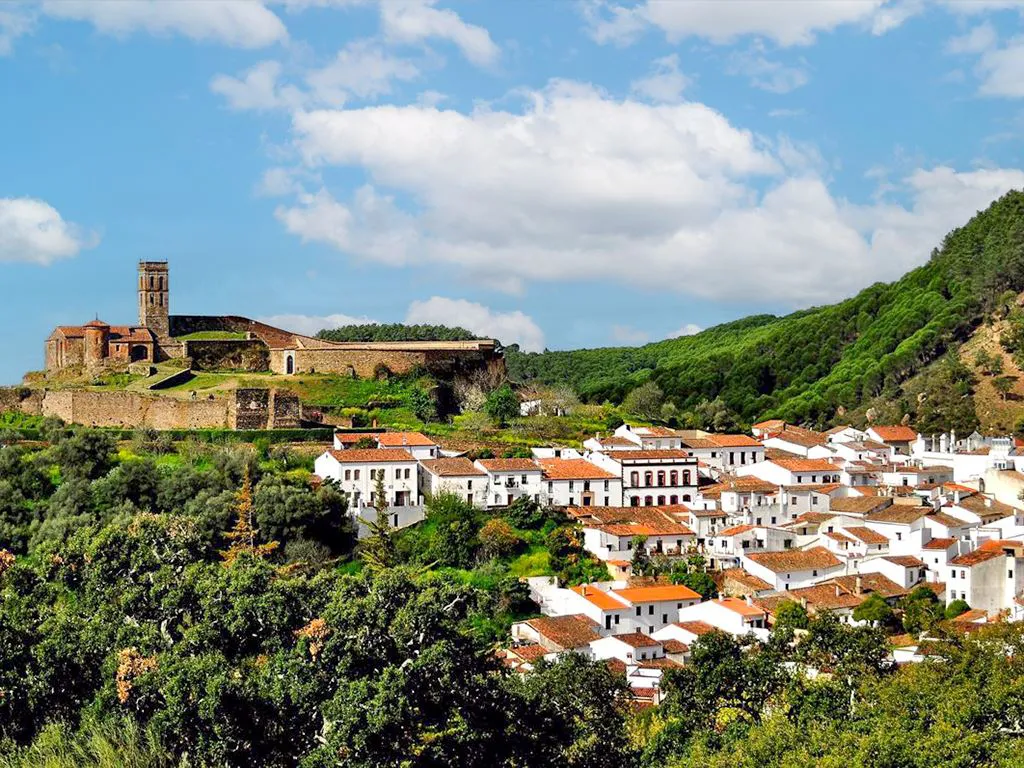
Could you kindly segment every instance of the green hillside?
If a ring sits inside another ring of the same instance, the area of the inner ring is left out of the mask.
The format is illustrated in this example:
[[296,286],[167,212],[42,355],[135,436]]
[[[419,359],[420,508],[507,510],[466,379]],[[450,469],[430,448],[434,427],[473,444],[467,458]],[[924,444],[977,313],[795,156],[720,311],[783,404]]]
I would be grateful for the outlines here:
[[[632,389],[653,380],[686,419],[705,401],[719,401],[740,423],[766,417],[780,417],[796,423],[828,424],[839,414],[904,396],[903,384],[964,342],[986,314],[1007,298],[1004,294],[1024,290],[1024,192],[1014,191],[1001,198],[961,227],[950,232],[926,264],[893,283],[872,285],[848,300],[779,317],[763,314],[714,327],[694,336],[668,340],[636,348],[615,348],[524,354],[513,348],[506,350],[511,378],[523,383],[570,383],[584,400],[621,402]],[[957,376],[970,377],[970,371],[952,371],[955,389]]]

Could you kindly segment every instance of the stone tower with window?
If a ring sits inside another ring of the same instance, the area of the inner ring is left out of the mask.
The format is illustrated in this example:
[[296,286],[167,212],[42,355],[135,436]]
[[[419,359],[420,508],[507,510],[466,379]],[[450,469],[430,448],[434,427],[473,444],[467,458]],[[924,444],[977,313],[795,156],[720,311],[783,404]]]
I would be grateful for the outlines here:
[[168,262],[140,262],[138,291],[139,305],[139,325],[150,330],[160,339],[170,338],[169,317],[169,277]]

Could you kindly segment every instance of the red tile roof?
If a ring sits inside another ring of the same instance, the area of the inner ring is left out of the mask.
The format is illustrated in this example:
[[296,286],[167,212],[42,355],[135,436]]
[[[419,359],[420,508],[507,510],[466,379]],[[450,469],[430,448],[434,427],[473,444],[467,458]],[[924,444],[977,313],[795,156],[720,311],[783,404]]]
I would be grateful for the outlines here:
[[927,550],[946,550],[957,542],[957,538],[941,538],[935,537],[922,545],[922,549]]
[[630,587],[612,590],[614,594],[632,604],[651,602],[663,602],[697,600],[701,598],[700,594],[683,585],[652,585],[648,586]]
[[442,458],[422,461],[421,464],[425,470],[437,476],[448,477],[485,476],[485,472],[476,467],[472,461],[464,457],[457,457],[453,458]]
[[617,461],[643,461],[681,459],[691,458],[689,453],[683,450],[675,449],[648,449],[646,450],[618,450],[607,453],[607,458]]
[[979,548],[971,552],[960,555],[950,560],[950,565],[972,567],[986,561],[1004,556],[1001,550]]
[[823,459],[789,458],[777,458],[772,461],[779,466],[792,472],[839,472],[841,468]]
[[757,618],[765,616],[765,611],[747,603],[745,600],[733,597],[726,597],[713,601],[717,604],[743,616],[749,618]]
[[914,442],[917,438],[917,433],[910,427],[901,425],[885,426],[880,425],[869,428],[881,439],[885,442]]
[[704,635],[716,631],[715,627],[703,621],[686,621],[682,622],[676,622],[675,625],[697,636]]
[[788,550],[780,552],[753,553],[746,555],[750,560],[776,573],[795,571],[819,569],[825,569],[841,565],[840,560],[823,547],[819,546],[806,550]]
[[541,471],[541,468],[535,460],[527,458],[496,458],[494,459],[482,459],[478,460],[479,464],[488,471],[493,472],[532,472]]
[[632,632],[612,635],[614,638],[634,648],[639,648],[652,647],[661,645],[660,641],[654,639],[646,635],[639,632]]
[[750,436],[739,434],[712,434],[706,438],[720,447],[762,447],[762,443]]
[[525,623],[545,638],[566,650],[586,646],[592,641],[600,638],[599,630],[601,626],[584,614],[575,614],[562,616],[540,617],[527,620]]
[[404,447],[408,446],[423,447],[435,446],[437,442],[419,432],[385,432],[377,435],[378,442],[381,447]]
[[617,479],[617,476],[584,459],[539,459],[537,462],[542,469],[546,478],[554,480]]
[[331,456],[341,463],[380,463],[403,462],[415,462],[416,460],[408,451],[401,449],[347,449],[343,450],[329,450]]

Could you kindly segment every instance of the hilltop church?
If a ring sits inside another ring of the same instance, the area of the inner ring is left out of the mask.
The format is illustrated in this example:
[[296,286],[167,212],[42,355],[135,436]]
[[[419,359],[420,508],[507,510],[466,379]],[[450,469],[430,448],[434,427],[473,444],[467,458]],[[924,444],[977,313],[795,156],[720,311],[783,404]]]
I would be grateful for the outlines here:
[[45,341],[45,369],[48,375],[71,369],[94,371],[105,368],[125,367],[132,363],[156,363],[171,359],[186,359],[194,370],[241,370],[278,373],[283,375],[325,373],[364,378],[406,373],[419,369],[446,375],[471,373],[482,368],[504,370],[504,360],[495,340],[400,342],[333,342],[290,332],[240,316],[191,316],[170,314],[169,262],[142,261],[138,267],[138,325],[109,325],[98,318],[79,326],[59,326]]

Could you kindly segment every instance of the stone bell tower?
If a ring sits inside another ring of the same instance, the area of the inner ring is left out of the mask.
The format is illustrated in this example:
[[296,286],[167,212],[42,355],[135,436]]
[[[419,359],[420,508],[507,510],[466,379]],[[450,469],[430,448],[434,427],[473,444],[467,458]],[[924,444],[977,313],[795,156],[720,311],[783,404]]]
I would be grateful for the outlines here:
[[160,339],[166,339],[170,337],[169,320],[169,275],[168,262],[151,262],[139,261],[138,297],[139,301],[139,325],[149,329]]

